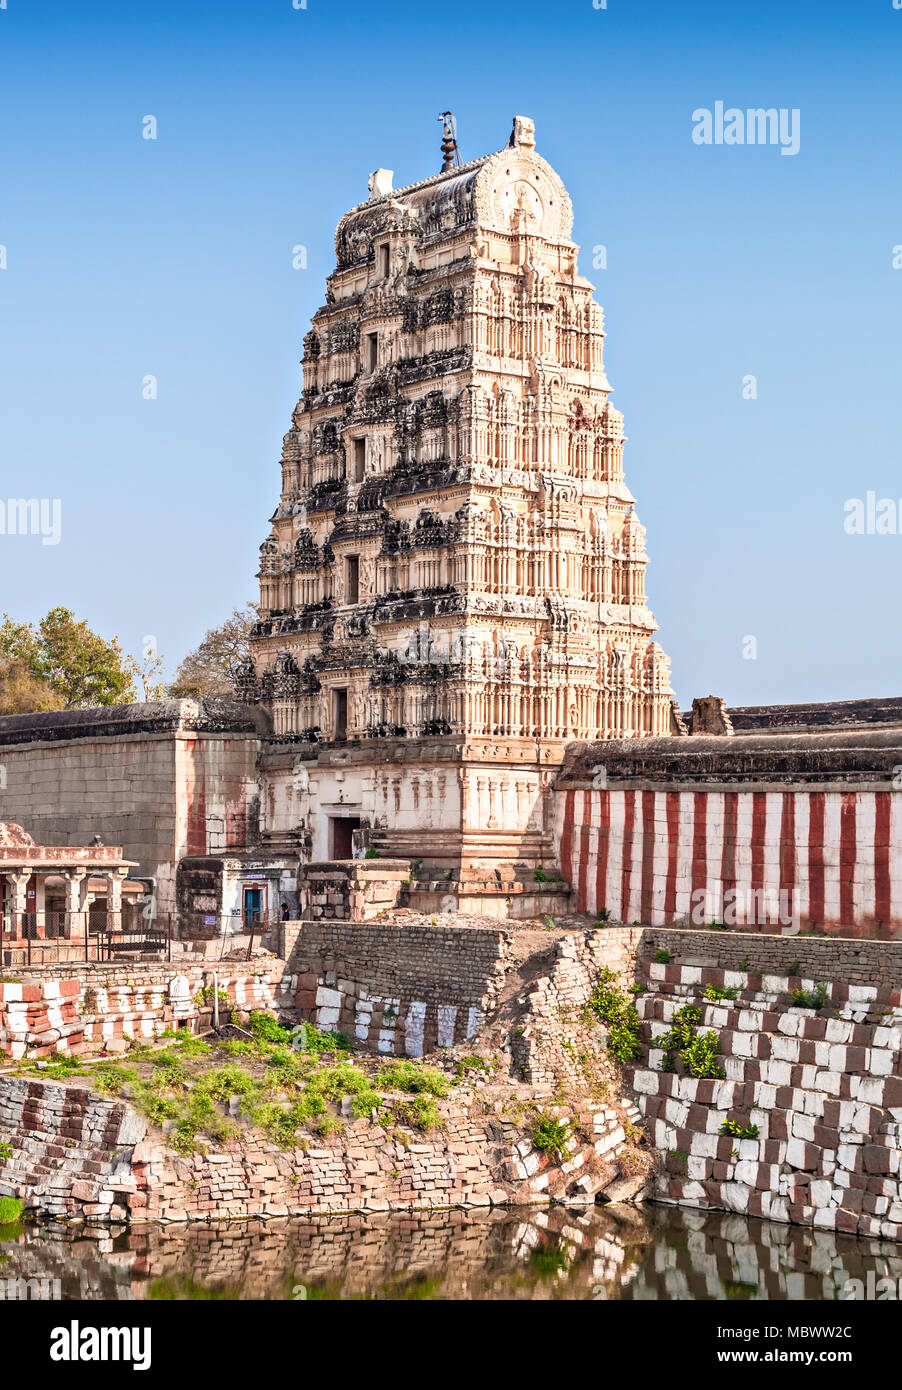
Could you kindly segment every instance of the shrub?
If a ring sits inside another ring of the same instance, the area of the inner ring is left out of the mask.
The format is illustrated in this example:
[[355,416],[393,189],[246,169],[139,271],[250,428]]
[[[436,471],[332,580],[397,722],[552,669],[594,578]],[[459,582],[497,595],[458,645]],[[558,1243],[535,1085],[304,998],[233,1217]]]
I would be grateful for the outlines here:
[[349,1038],[344,1033],[319,1030],[316,1026],[307,1022],[302,1022],[295,1031],[295,1039],[300,1041],[303,1032],[302,1050],[318,1054],[326,1052],[339,1051],[349,1051],[351,1046]]
[[690,1043],[695,1034],[696,1025],[701,1021],[701,1009],[693,1005],[685,1005],[672,1016],[671,1030],[654,1041],[667,1052],[682,1052],[683,1048]]
[[254,1036],[258,1043],[267,1043],[287,1045],[291,1042],[291,1033],[279,1024],[275,1015],[265,1011],[251,1011],[248,1020],[248,1029]]
[[634,1022],[631,1017],[609,1025],[608,1049],[622,1065],[642,1057],[643,1051],[637,1030],[638,1024],[637,1015]]
[[728,1001],[732,1001],[737,998],[738,990],[735,988],[721,988],[709,983],[704,990],[704,998],[711,1002]]
[[654,1041],[663,1049],[665,1054],[662,1070],[674,1071],[674,1054],[680,1057],[684,1070],[690,1075],[697,1078],[722,1078],[724,1073],[719,1063],[719,1036],[714,1030],[699,1035],[696,1028],[701,1019],[701,1009],[693,1005],[686,1005],[673,1015],[671,1030]]
[[316,1113],[325,1114],[325,1106],[320,1098],[318,1110],[309,1103],[299,1103],[289,1106],[274,1102],[267,1102],[260,1106],[255,1113],[254,1119],[266,1136],[280,1148],[289,1149],[295,1145],[299,1125]]
[[723,1078],[725,1074],[719,1062],[719,1038],[717,1033],[713,1030],[703,1033],[697,1034],[681,1053],[683,1066],[689,1075],[700,1079],[713,1078]]
[[416,1093],[425,1092],[440,1097],[447,1094],[449,1082],[444,1074],[436,1069],[409,1061],[386,1065],[381,1069],[376,1078],[378,1084],[394,1089]]
[[672,958],[671,954],[663,948],[657,951],[654,957],[655,964],[656,963],[665,965],[671,962]]
[[432,1130],[439,1127],[440,1119],[434,1096],[427,1094],[420,1094],[393,1102],[394,1117],[399,1122],[424,1131]]
[[570,1126],[568,1122],[539,1112],[536,1116],[530,1135],[533,1148],[539,1152],[546,1153],[554,1157],[560,1157],[566,1150],[570,1137]]
[[[195,1005],[198,1009],[212,1005],[214,998],[214,989],[212,985],[208,985],[199,990],[195,996]],[[220,1006],[231,1008],[232,1002],[227,990],[219,988],[216,992]]]
[[139,1078],[137,1072],[132,1068],[110,1062],[100,1064],[94,1069],[92,1076],[94,1088],[104,1095],[120,1095],[126,1086],[135,1084]]
[[818,1010],[826,1006],[828,995],[826,983],[818,983],[813,991],[806,991],[801,988],[790,994],[790,1006],[814,1010]]
[[197,1087],[214,1100],[224,1102],[237,1095],[243,1098],[251,1098],[259,1093],[259,1085],[255,1078],[243,1068],[232,1063],[215,1068],[206,1074]]
[[726,1119],[722,1124],[720,1132],[723,1135],[729,1136],[741,1139],[757,1139],[759,1136],[759,1127],[754,1124],[750,1124],[743,1126],[737,1121]]
[[642,1057],[642,1048],[639,1036],[640,1024],[635,1004],[616,982],[619,976],[608,968],[604,967],[588,1001],[587,1008],[608,1026],[608,1050],[623,1064]]

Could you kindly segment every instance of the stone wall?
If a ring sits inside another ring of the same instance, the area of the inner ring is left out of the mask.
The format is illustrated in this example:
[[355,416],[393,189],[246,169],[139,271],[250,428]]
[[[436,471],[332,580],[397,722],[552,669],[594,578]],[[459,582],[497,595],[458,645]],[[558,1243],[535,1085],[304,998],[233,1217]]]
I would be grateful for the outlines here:
[[345,1032],[357,1045],[384,1053],[418,1056],[438,1046],[450,1046],[477,1033],[502,984],[509,935],[501,930],[458,927],[386,924],[306,922],[283,924],[281,952],[297,982],[297,1006],[301,1014],[323,1028]]
[[892,770],[899,758],[899,733],[675,738],[635,741],[631,751],[618,744],[574,748],[556,787],[555,830],[562,876],[574,886],[578,910],[607,913],[616,920],[649,924],[725,922],[729,926],[823,930],[858,936],[888,936],[902,932],[902,802],[893,788]]
[[371,860],[347,860],[319,862],[298,868],[298,896],[302,916],[314,920],[326,919],[359,922],[369,920],[381,912],[397,906],[405,882],[409,882],[411,870],[410,860],[380,859]]
[[[855,984],[840,978],[847,967],[833,952],[834,943],[779,941],[766,944],[805,951],[807,976],[723,968],[739,950],[767,954],[761,943],[725,938],[713,943],[721,949],[718,963],[684,957],[665,964],[647,960],[647,948],[674,935],[684,947],[689,933],[654,933],[642,944],[649,989],[637,999],[648,1054],[629,1074],[649,1137],[664,1164],[654,1190],[657,1200],[701,1208],[726,1209],[754,1216],[895,1240],[902,1239],[902,1145],[902,1000],[898,971],[889,966],[877,943],[867,944],[875,957],[864,970],[882,983]],[[671,1026],[674,1013],[688,1003],[703,1011],[699,1029],[717,1032],[723,1078],[699,1078],[684,1073],[679,1061],[674,1071],[663,1070],[666,1055],[657,1041]],[[800,989],[813,993],[820,982],[826,985],[827,1005],[822,1011],[793,1005],[789,994]],[[745,1137],[721,1133],[726,1120],[756,1131]],[[704,1000],[707,986],[734,993],[733,999]]]
[[235,1005],[243,1010],[293,1008],[295,981],[280,959],[261,958],[247,962],[216,962],[161,965],[151,964],[62,966],[21,973],[15,982],[0,983],[0,1055],[14,1059],[50,1057],[54,1054],[126,1050],[128,1038],[144,1040],[159,1036],[167,1028],[187,1028],[194,1032],[202,1015],[207,1022],[210,1010],[197,1000],[202,990],[211,987],[215,970],[219,991],[227,991]]
[[378,1212],[395,1209],[547,1202],[554,1198],[586,1203],[617,1174],[616,1160],[625,1136],[615,1109],[590,1102],[578,1110],[556,1108],[580,1126],[560,1159],[535,1152],[520,1125],[483,1103],[473,1115],[474,1089],[463,1085],[440,1103],[441,1131],[424,1135],[411,1131],[394,1138],[366,1119],[348,1123],[342,1135],[321,1147],[283,1151],[249,1130],[238,1145],[180,1159],[124,1103],[99,1100],[81,1085],[67,1085],[0,1076],[0,1195],[18,1195],[30,1211],[72,1220],[207,1221],[346,1211]]
[[133,875],[154,879],[157,911],[167,917],[175,912],[175,867],[182,856],[243,848],[256,837],[260,796],[256,770],[259,734],[266,724],[262,714],[230,701],[168,700],[156,703],[0,717],[0,764],[4,770],[3,817],[22,824],[38,843],[89,844],[95,835],[123,847],[125,858],[138,861]]
[[641,934],[641,956],[647,961],[662,948],[671,954],[709,959],[725,969],[750,971],[770,975],[803,975],[836,982],[891,988],[902,982],[902,942],[738,932],[708,932],[675,928],[644,928]]
[[602,971],[607,968],[631,980],[635,972],[636,954],[642,938],[642,929],[615,927],[565,934],[548,947],[523,992],[522,1009],[511,1042],[511,1058],[516,1072],[531,1083],[555,1086],[564,1083],[577,1092],[587,1087],[586,1063],[587,1056],[605,1057],[604,1038],[600,1029],[584,1026],[582,1012]]

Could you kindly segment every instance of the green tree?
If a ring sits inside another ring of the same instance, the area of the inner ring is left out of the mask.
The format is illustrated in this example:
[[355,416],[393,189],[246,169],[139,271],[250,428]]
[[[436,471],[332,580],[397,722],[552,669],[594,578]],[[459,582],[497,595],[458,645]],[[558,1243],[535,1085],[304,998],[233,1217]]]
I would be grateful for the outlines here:
[[168,690],[171,696],[194,698],[234,696],[233,671],[237,661],[248,655],[250,630],[258,615],[256,605],[249,604],[243,609],[234,609],[230,617],[218,627],[208,630],[199,646],[184,657]]
[[0,657],[0,715],[6,715],[53,710],[63,707],[63,699],[50,683],[37,676],[28,661],[20,656]]
[[[60,702],[57,707],[70,709],[126,703],[136,698],[135,688],[117,637],[108,642],[90,629],[86,621],[77,621],[70,609],[58,607],[50,610],[37,626],[17,623],[4,614],[0,628],[0,659],[22,662],[34,679],[55,692]],[[30,697],[19,681],[25,698],[40,698],[40,691],[35,689]]]

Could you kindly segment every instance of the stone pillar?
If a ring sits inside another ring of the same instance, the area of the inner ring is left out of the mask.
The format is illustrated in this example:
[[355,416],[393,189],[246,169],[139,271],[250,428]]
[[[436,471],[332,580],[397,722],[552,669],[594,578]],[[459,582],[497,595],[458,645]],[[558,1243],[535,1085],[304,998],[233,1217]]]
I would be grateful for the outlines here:
[[122,928],[122,882],[127,874],[127,869],[121,868],[106,872],[104,876],[107,882],[107,907],[106,920],[107,930],[113,932],[120,932]]
[[76,868],[66,871],[66,915],[65,934],[67,938],[71,938],[76,927],[75,935],[83,938],[87,937],[87,913],[86,906],[87,872],[86,868]]
[[27,901],[26,890],[33,871],[29,868],[7,870],[6,875],[10,890],[8,901],[10,914],[10,930],[12,935],[22,934],[22,918],[27,911]]
[[35,876],[35,899],[34,908],[36,920],[35,934],[36,938],[46,938],[45,894],[46,874],[41,873]]

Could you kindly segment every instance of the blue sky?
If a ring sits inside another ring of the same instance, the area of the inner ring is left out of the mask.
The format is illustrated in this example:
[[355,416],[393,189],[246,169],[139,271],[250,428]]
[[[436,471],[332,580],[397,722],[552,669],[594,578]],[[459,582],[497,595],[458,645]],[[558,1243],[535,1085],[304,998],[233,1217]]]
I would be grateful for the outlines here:
[[[564,178],[573,198],[582,265],[606,310],[608,371],[629,437],[625,469],[649,535],[649,592],[681,701],[713,691],[735,704],[902,693],[900,658],[889,618],[897,598],[902,535],[846,535],[843,506],[850,497],[901,497],[902,269],[893,269],[893,247],[902,244],[899,120],[902,14],[889,0],[669,4],[666,0],[580,0],[435,6],[312,0],[300,11],[287,0],[110,3],[10,0],[0,12],[0,239],[8,260],[0,275],[0,495],[61,498],[62,542],[0,537],[4,610],[30,620],[61,602],[134,651],[152,633],[171,666],[235,605],[254,597],[257,550],[279,491],[279,448],[299,391],[301,342],[331,266],[334,226],[347,208],[365,197],[370,169],[393,167],[397,186],[438,168],[439,110],[455,110],[465,160],[503,145],[515,112],[534,117],[539,150]],[[694,145],[691,112],[721,100],[728,106],[799,108],[802,148],[788,158],[774,147]],[[308,247],[307,270],[292,269],[294,245]],[[158,139],[141,139],[144,116],[156,116]],[[591,268],[595,245],[607,247],[607,269]],[[141,397],[146,375],[158,378],[157,400]],[[745,376],[757,377],[757,400],[742,399]],[[757,638],[757,658],[742,658],[746,636]]]

